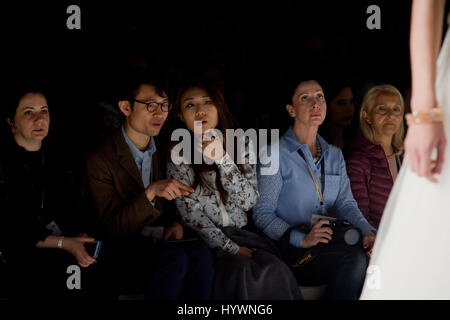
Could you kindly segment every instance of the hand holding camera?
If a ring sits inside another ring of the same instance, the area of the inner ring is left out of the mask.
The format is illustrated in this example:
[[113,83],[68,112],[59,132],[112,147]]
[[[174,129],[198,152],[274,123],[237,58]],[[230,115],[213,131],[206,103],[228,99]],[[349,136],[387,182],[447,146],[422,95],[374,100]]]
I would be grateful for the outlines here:
[[371,257],[374,243],[375,241],[376,236],[375,235],[372,231],[368,231],[364,236],[363,241],[363,248],[368,256]]
[[311,230],[303,239],[301,243],[301,248],[309,248],[314,246],[320,243],[328,244],[332,239],[333,231],[330,226],[330,221],[326,220],[321,220],[313,226]]
[[[319,222],[313,223],[313,227],[309,233],[304,238],[301,244],[302,248],[309,248],[313,246],[321,244],[340,243],[352,246],[356,245],[361,242],[361,233],[359,229],[355,227],[349,222],[345,220],[338,220],[325,216],[314,215],[312,221],[312,222],[317,221]],[[369,240],[365,240],[364,245],[370,246]]]

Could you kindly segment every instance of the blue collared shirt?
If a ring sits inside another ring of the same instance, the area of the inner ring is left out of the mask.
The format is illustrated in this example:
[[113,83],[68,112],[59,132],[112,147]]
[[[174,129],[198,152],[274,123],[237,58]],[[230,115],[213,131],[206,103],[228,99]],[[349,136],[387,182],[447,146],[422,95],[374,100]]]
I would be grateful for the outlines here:
[[[351,191],[349,179],[347,175],[345,163],[341,150],[333,145],[329,145],[321,136],[317,134],[317,140],[322,150],[322,154],[319,160],[315,163],[307,145],[301,144],[296,137],[291,127],[281,138],[279,142],[279,168],[275,174],[269,175],[261,175],[261,165],[258,169],[258,184],[260,195],[260,199],[253,208],[253,215],[254,223],[270,237],[278,241],[290,227],[302,224],[310,225],[313,214],[322,214],[322,210],[315,185],[307,167],[308,164],[312,170],[321,188],[321,174],[322,158],[324,158],[325,172],[324,204],[326,213],[332,209],[336,212],[336,219],[343,219],[347,220],[360,229],[364,235],[369,229],[375,233],[374,228],[370,225],[360,211]],[[301,241],[306,234],[294,228],[290,235],[290,244],[296,247],[300,247]],[[297,149],[301,149],[305,156],[307,162],[298,153]]]
[[156,151],[156,146],[153,137],[151,137],[148,148],[144,151],[140,151],[129,138],[122,125],[122,132],[126,142],[130,149],[134,160],[136,164],[141,175],[144,187],[145,188],[151,183],[150,178],[151,170],[152,156]]

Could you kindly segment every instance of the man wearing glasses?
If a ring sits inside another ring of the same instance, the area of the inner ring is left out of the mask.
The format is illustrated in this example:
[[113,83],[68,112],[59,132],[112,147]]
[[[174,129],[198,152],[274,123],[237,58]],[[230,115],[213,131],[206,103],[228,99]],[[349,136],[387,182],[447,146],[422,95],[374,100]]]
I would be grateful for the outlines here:
[[177,220],[174,210],[168,210],[169,204],[166,200],[188,195],[195,190],[174,179],[164,179],[165,171],[162,159],[163,152],[158,151],[154,138],[159,134],[171,108],[166,92],[157,80],[135,77],[121,95],[118,104],[119,108],[125,117],[122,128],[106,141],[102,147],[88,157],[87,164],[88,179],[93,202],[97,212],[102,235],[105,239],[105,265],[108,271],[110,281],[120,282],[109,284],[120,293],[135,293],[141,288],[145,293],[145,298],[153,300],[205,300],[210,298],[213,274],[212,256],[208,247],[199,241],[173,241],[183,239],[184,235],[183,227]]

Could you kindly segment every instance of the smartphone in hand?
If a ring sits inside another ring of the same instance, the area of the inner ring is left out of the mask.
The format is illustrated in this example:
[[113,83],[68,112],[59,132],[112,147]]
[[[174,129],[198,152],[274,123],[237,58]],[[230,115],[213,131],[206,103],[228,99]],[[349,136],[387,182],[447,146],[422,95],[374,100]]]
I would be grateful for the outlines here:
[[85,246],[87,251],[89,255],[95,259],[97,259],[99,256],[101,251],[102,245],[102,241],[94,241],[96,242],[86,243],[85,242]]

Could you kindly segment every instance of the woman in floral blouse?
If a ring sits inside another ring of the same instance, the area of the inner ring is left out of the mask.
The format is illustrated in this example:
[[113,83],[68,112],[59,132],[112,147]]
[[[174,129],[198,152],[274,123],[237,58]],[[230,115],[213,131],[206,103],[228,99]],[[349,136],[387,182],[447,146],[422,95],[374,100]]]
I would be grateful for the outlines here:
[[[175,102],[175,114],[183,122],[182,126],[188,129],[191,146],[190,152],[179,152],[179,148],[172,148],[171,159],[168,164],[168,176],[176,179],[194,188],[195,192],[188,196],[176,198],[176,204],[183,221],[199,235],[215,252],[215,278],[213,298],[218,299],[299,299],[301,295],[294,277],[288,267],[278,258],[279,253],[276,247],[266,238],[244,229],[248,223],[246,211],[250,210],[259,198],[256,175],[256,167],[250,156],[252,150],[250,141],[245,141],[244,164],[234,159],[241,159],[237,148],[225,151],[226,129],[234,128],[233,117],[225,103],[222,93],[216,89],[207,85],[197,83],[180,89]],[[214,137],[209,136],[214,133]]]

